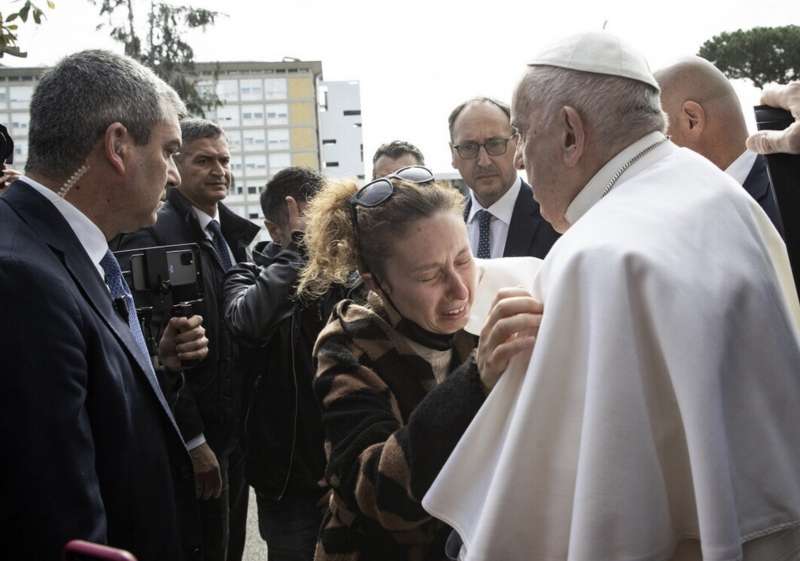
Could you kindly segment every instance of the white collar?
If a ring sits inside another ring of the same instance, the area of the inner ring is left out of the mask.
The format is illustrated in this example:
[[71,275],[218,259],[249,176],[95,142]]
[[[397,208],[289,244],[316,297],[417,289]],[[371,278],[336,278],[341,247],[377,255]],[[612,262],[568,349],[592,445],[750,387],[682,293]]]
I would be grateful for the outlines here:
[[[521,188],[521,179],[518,175],[508,190],[493,204],[487,209],[493,216],[507,225],[510,225],[511,220],[515,204]],[[477,199],[472,189],[470,189],[471,204],[467,223],[471,222],[478,211],[484,209]]]
[[[616,172],[631,159],[644,149],[665,138],[664,134],[659,131],[653,131],[628,146],[607,162],[591,179],[572,201],[568,207],[564,217],[571,226],[603,197],[606,188]],[[628,172],[628,176],[633,175]]]
[[199,223],[202,230],[205,231],[210,223],[213,221],[220,223],[219,216],[219,212],[218,207],[213,217],[192,204],[192,208],[197,218]]
[[105,236],[95,223],[94,223],[76,207],[45,186],[27,176],[18,178],[26,183],[53,204],[62,215],[73,231],[92,262],[96,266],[102,277],[104,277],[104,273],[100,263],[109,249],[108,243]]
[[733,178],[741,185],[743,185],[749,174],[757,158],[757,154],[751,151],[746,149],[742,154],[727,167],[724,171]]

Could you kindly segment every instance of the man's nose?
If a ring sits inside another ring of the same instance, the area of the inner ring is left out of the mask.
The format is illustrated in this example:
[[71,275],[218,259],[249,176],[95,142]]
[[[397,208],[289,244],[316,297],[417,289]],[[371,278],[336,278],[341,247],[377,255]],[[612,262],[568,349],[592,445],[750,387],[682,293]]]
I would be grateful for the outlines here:
[[176,164],[172,158],[170,158],[167,173],[167,185],[176,187],[180,185],[182,180],[180,173]]
[[484,167],[492,164],[491,158],[487,151],[485,146],[479,146],[477,158],[479,166]]
[[218,160],[215,160],[211,170],[213,174],[218,175],[224,175],[225,173],[225,167],[223,163]]

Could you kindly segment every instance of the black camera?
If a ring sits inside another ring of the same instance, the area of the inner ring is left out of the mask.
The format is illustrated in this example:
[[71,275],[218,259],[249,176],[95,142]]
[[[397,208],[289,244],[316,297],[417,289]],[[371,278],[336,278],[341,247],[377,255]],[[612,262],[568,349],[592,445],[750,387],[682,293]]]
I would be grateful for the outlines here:
[[[800,155],[780,154],[771,154],[766,156],[769,177],[773,187],[783,223],[785,239],[796,287],[800,293],[800,215],[800,168]],[[792,116],[787,110],[766,106],[758,106],[754,109],[758,130],[784,130],[795,121]]]
[[14,146],[13,140],[11,137],[6,126],[0,124],[0,172],[5,168],[5,164],[13,164]]
[[[178,244],[114,252],[127,283],[131,290],[142,330],[151,356],[157,355],[159,341],[168,321],[172,317],[190,317],[196,314],[203,315],[204,309],[203,292],[203,282],[200,265],[199,248],[198,244]],[[195,365],[182,362],[183,367],[190,367]]]
[[[5,164],[13,164],[14,146],[13,140],[11,137],[7,129],[4,125],[0,124],[0,175],[5,169]],[[0,182],[0,191],[6,186]]]

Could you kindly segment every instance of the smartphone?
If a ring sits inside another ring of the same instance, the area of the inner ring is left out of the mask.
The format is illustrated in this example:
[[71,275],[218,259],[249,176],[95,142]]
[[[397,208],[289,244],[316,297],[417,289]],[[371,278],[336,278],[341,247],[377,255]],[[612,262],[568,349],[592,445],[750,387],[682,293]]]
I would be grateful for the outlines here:
[[121,549],[80,540],[72,540],[66,544],[63,551],[64,555],[64,561],[137,561],[135,556],[129,552]]

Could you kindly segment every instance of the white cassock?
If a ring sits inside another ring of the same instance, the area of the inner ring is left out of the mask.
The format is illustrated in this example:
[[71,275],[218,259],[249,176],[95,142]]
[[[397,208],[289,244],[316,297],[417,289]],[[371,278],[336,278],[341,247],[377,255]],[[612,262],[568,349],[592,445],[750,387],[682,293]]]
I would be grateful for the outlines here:
[[625,171],[608,195],[602,196],[604,185],[624,163],[663,136],[652,132],[610,161],[575,199],[567,215],[572,227],[557,241],[529,289],[544,305],[543,321],[531,362],[513,361],[468,429],[424,499],[424,508],[456,529],[466,543],[462,552],[468,561],[660,561],[672,558],[682,540],[700,540],[704,561],[741,560],[744,542],[800,526],[800,310],[784,245],[767,216],[740,186],[700,156],[667,142],[656,147]]

